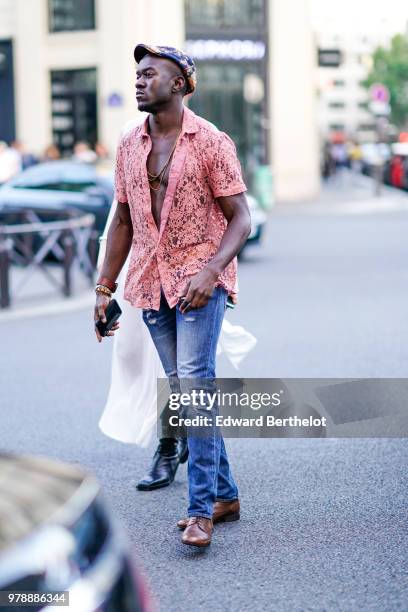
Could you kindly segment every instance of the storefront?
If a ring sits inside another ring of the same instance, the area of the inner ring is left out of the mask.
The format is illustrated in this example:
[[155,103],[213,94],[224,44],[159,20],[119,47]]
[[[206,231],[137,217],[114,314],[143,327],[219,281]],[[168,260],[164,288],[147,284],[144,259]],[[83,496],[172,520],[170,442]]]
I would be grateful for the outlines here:
[[255,170],[259,165],[269,163],[268,130],[268,96],[267,75],[268,59],[267,0],[186,0],[185,5],[186,27],[186,48],[196,61],[199,86],[189,104],[193,110],[216,125],[231,136],[235,143],[247,180],[251,180]]

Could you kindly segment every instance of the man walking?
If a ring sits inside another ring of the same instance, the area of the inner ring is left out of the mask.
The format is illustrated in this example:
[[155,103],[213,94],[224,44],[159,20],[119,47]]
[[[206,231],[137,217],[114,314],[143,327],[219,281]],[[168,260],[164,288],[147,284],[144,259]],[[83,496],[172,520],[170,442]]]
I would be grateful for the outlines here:
[[[233,294],[236,284],[236,256],[250,233],[250,219],[241,172],[234,145],[228,136],[184,106],[183,96],[194,91],[196,84],[195,66],[191,58],[174,48],[137,45],[134,54],[138,66],[136,76],[136,96],[139,110],[149,112],[146,122],[122,138],[117,152],[115,182],[118,205],[109,230],[106,255],[96,290],[95,321],[105,318],[105,310],[116,287],[116,279],[132,246],[124,298],[143,310],[143,316],[169,380],[215,379],[215,354],[228,294]],[[183,543],[196,546],[209,546],[214,522],[239,519],[238,491],[232,476],[223,440],[215,428],[210,434],[198,436],[188,434],[188,463],[189,497],[188,519],[178,522],[183,531]]]

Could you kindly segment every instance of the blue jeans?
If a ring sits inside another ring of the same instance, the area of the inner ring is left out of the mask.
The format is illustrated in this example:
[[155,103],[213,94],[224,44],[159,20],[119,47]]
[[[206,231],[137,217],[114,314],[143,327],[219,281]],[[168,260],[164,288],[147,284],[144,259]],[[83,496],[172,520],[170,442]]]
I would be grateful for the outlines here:
[[[143,319],[148,328],[159,355],[166,374],[170,379],[180,379],[181,386],[190,378],[215,379],[216,348],[226,307],[227,292],[221,287],[216,287],[206,306],[182,314],[177,306],[170,309],[162,292],[160,310],[143,310]],[[223,439],[219,431],[214,427],[204,435],[194,435],[187,429],[189,456],[188,464],[189,498],[188,515],[212,518],[214,501],[230,501],[238,498],[238,489],[232,476]]]

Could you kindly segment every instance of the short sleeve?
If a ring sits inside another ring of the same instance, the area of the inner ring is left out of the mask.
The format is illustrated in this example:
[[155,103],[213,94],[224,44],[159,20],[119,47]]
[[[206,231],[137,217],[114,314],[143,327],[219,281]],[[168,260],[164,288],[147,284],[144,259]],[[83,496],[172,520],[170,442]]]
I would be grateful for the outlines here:
[[235,195],[246,191],[246,186],[243,180],[240,163],[238,159],[235,146],[230,137],[226,134],[221,132],[217,143],[213,150],[208,152],[208,158],[209,182],[215,199],[216,197]]
[[124,162],[124,152],[123,139],[121,139],[117,150],[115,168],[115,199],[119,202],[127,202],[126,182]]

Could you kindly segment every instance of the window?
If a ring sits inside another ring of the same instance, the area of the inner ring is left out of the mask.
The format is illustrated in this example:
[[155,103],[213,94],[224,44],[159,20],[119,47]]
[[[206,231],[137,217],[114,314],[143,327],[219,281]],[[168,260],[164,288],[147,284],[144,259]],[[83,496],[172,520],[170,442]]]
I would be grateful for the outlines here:
[[368,110],[368,105],[369,105],[368,101],[361,101],[357,103],[359,108],[364,110]]
[[48,0],[49,10],[49,32],[55,32],[85,30],[91,30],[95,29],[95,0]]
[[185,0],[185,8],[187,29],[194,28],[211,28],[216,29],[220,28],[224,29],[240,27],[245,28],[263,28],[264,24],[264,0]]
[[358,130],[361,131],[376,131],[376,126],[373,124],[361,124],[358,126]]
[[341,79],[335,79],[333,82],[333,86],[336,87],[344,87],[345,85],[345,81]]
[[317,59],[319,67],[326,67],[337,68],[341,66],[344,62],[344,52],[337,48],[319,48],[317,51],[318,57]]
[[344,132],[345,128],[345,125],[340,123],[334,123],[329,125],[329,129],[332,131],[340,132]]
[[343,109],[347,106],[346,105],[343,101],[333,101],[329,102],[329,108],[336,109]]
[[51,95],[53,142],[60,150],[64,156],[71,153],[75,142],[85,141],[93,145],[97,142],[97,74],[95,68],[86,69],[54,71],[51,72]]

